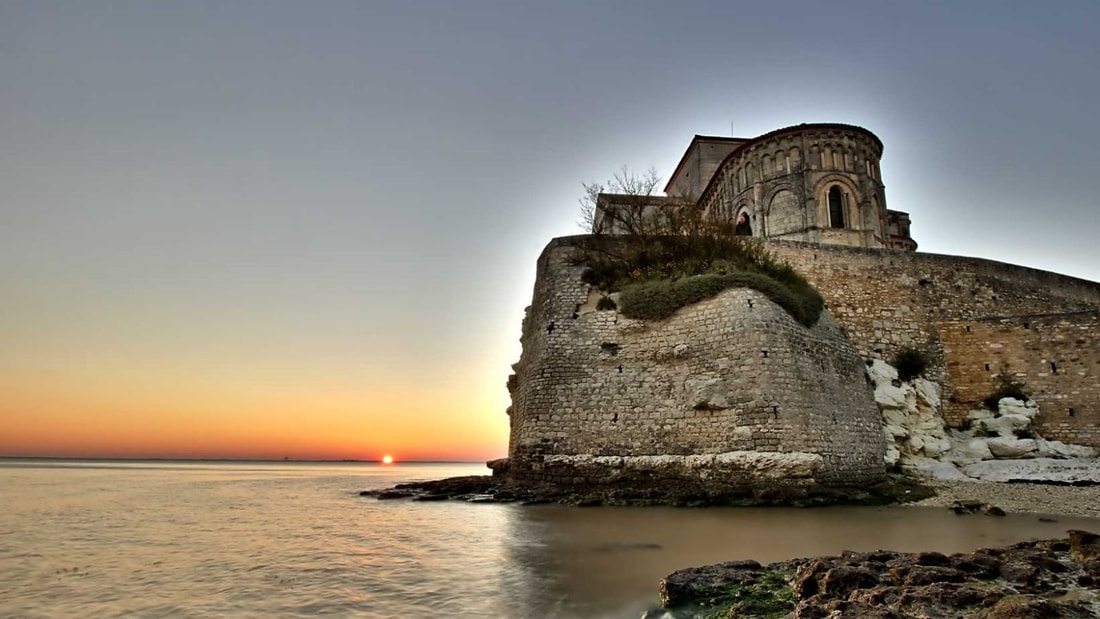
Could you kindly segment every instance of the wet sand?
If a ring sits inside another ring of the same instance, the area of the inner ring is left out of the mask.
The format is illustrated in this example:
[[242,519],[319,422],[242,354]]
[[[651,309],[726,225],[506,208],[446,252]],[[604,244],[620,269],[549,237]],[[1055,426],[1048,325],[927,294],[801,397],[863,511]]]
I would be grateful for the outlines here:
[[1100,486],[1064,486],[1037,484],[984,482],[976,481],[936,481],[929,484],[937,490],[937,496],[910,504],[915,506],[932,507],[948,507],[955,501],[976,501],[999,507],[1009,513],[1100,518]]

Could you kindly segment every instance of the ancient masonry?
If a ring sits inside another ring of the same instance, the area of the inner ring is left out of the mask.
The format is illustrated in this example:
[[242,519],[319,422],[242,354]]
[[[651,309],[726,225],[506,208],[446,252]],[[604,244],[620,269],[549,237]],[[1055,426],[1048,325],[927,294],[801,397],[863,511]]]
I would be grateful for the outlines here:
[[[874,483],[884,476],[882,422],[863,369],[866,358],[890,358],[903,347],[920,348],[934,361],[930,374],[944,392],[948,422],[958,424],[994,389],[1002,372],[1026,384],[1040,408],[1034,425],[1048,438],[1100,448],[1100,283],[986,260],[916,253],[906,213],[888,210],[879,171],[882,143],[865,128],[831,124],[791,126],[751,140],[695,136],[665,190],[672,198],[646,198],[656,210],[693,199],[715,219],[743,222],[738,232],[760,238],[820,290],[828,306],[817,325],[805,329],[759,292],[733,289],[658,321],[638,321],[594,306],[600,294],[582,281],[576,238],[553,239],[539,259],[535,289],[522,334],[523,351],[513,378],[509,459],[494,463],[494,473],[514,482],[658,488],[675,494],[738,495],[764,500]],[[616,233],[606,213],[638,197],[600,195],[595,232]]]

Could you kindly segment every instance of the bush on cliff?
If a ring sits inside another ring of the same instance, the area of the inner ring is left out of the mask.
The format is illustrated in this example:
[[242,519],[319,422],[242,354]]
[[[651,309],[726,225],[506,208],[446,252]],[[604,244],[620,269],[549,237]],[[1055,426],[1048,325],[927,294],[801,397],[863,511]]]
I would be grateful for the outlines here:
[[785,310],[802,325],[811,326],[816,323],[822,308],[820,296],[815,294],[800,294],[769,276],[758,272],[737,272],[728,274],[710,273],[672,280],[653,280],[624,288],[620,298],[622,312],[626,317],[644,319],[661,319],[669,317],[677,310],[688,305],[710,298],[729,288],[751,288],[762,293]]
[[1015,379],[1014,376],[1006,366],[1000,373],[997,379],[998,384],[996,388],[993,392],[983,399],[983,404],[990,410],[996,412],[998,411],[1000,400],[1004,398],[1014,398],[1022,401],[1026,401],[1030,399],[1030,393],[1028,392],[1025,384]]
[[898,351],[893,360],[892,364],[897,370],[899,379],[903,381],[909,381],[921,376],[924,372],[929,364],[927,356],[921,351],[915,348],[908,347]]
[[715,223],[695,228],[692,234],[642,237],[627,235],[606,236],[597,235],[579,243],[583,252],[581,260],[588,267],[583,274],[584,282],[608,292],[621,291],[620,310],[628,317],[644,319],[664,319],[682,307],[712,297],[729,288],[745,287],[757,290],[782,307],[802,324],[808,327],[816,323],[824,306],[822,296],[788,264],[778,261],[758,241],[733,235],[724,225]]

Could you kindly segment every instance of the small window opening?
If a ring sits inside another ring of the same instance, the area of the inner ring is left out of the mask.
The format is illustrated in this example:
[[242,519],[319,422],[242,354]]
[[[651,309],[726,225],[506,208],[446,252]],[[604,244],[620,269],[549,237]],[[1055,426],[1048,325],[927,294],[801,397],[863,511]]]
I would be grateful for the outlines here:
[[828,201],[830,217],[830,227],[840,229],[845,227],[844,223],[843,208],[843,196],[838,186],[833,186],[828,193]]
[[1072,406],[1068,409],[1068,413],[1071,417],[1075,415],[1075,410]]
[[965,325],[965,331],[969,333],[970,331],[971,333],[971,328],[968,324],[966,327]]
[[747,212],[742,211],[739,215],[735,227],[735,236],[752,236],[752,230],[750,221]]
[[1052,374],[1057,374],[1057,366],[1055,362],[1050,362],[1050,367]]
[[990,364],[986,363],[984,366],[985,371],[990,371]]

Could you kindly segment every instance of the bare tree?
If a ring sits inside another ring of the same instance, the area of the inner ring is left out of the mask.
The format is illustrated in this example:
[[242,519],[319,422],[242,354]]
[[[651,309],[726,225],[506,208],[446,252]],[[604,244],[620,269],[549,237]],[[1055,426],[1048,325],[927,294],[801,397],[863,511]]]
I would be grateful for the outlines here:
[[[653,167],[649,168],[643,175],[636,175],[625,166],[605,183],[581,183],[585,193],[578,200],[581,207],[581,217],[578,225],[586,232],[599,233],[614,228],[621,228],[628,233],[641,232],[640,226],[644,225],[646,206],[652,203],[642,198],[651,197],[662,180]],[[601,209],[600,194],[612,194],[639,197],[613,209]],[[613,218],[618,225],[603,225],[602,217]]]

